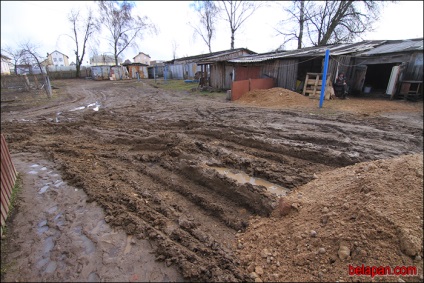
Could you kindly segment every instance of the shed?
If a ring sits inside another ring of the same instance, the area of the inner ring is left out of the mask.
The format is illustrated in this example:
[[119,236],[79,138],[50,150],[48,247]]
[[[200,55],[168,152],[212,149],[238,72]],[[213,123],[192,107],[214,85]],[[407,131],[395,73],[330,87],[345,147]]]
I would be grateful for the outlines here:
[[[296,50],[265,53],[227,60],[227,63],[232,63],[234,67],[234,81],[243,80],[247,78],[253,79],[270,77],[276,79],[276,86],[292,90],[301,90],[307,73],[322,73],[325,51],[330,49],[330,57],[328,69],[328,73],[334,81],[339,72],[344,72],[351,87],[352,93],[363,93],[363,86],[367,81],[374,82],[380,90],[388,94],[398,92],[400,88],[396,82],[400,80],[410,80],[414,82],[420,78],[422,82],[422,52],[423,38],[402,40],[369,40],[356,43],[348,43],[304,48]],[[393,70],[400,70],[393,76],[393,80],[389,80]],[[370,65],[374,65],[372,73],[366,72]],[[393,69],[394,66],[400,67]]]
[[110,66],[106,65],[102,65],[100,66],[92,66],[91,68],[92,78],[95,80],[109,80],[110,68]]
[[210,71],[214,73],[214,78],[220,78],[220,75],[216,75],[213,70],[211,69],[211,65],[215,64],[216,60],[220,60],[222,61],[242,56],[246,54],[256,54],[256,53],[245,48],[239,48],[237,49],[227,50],[197,55],[180,58],[164,62],[166,63],[169,74],[169,77],[175,79],[191,79],[195,78],[197,72],[201,72],[205,80],[207,80],[212,77]]
[[[147,68],[148,72],[148,78],[152,78],[164,77],[165,75],[165,64],[162,62],[156,62],[152,63],[151,61],[151,65]],[[173,78],[171,77],[170,76],[170,72],[168,71],[166,75],[167,78]],[[167,69],[169,69],[169,66],[167,66]]]
[[124,66],[111,66],[110,69],[110,74],[109,79],[112,80],[119,80],[130,79],[127,68]]
[[410,94],[422,96],[423,70],[423,38],[416,39],[396,40],[387,40],[383,44],[372,49],[357,53],[353,58],[352,67],[352,87],[354,91],[359,92],[365,88],[371,89],[377,92],[386,94],[392,98],[407,98]]
[[276,86],[281,87],[295,91],[302,89],[302,84],[305,80],[307,73],[322,73],[323,69],[323,60],[327,49],[330,49],[330,59],[328,71],[332,78],[335,78],[337,73],[341,71],[348,73],[347,67],[351,62],[351,55],[359,51],[368,50],[380,44],[385,41],[366,41],[358,43],[330,45],[315,47],[311,47],[287,51],[271,52],[228,60],[229,63],[233,63],[235,74],[234,80],[243,80],[249,78],[253,79],[264,78],[274,78],[276,82]]
[[141,63],[131,63],[129,64],[123,64],[127,69],[129,78],[136,79],[137,79],[137,73],[138,73],[140,78],[148,78],[148,67],[149,65]]
[[228,64],[227,60],[234,58],[237,58],[258,53],[256,53],[246,48],[238,48],[234,49],[226,50],[209,54],[207,57],[201,58],[196,61],[198,66],[200,66],[200,70],[203,78],[204,84],[219,89],[230,89],[233,79],[233,68],[232,64]]

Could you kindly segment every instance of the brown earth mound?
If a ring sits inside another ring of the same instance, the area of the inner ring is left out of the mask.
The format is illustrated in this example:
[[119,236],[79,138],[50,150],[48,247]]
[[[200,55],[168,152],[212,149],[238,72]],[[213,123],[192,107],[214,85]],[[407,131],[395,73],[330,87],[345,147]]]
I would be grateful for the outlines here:
[[389,266],[393,269],[397,266],[416,266],[418,273],[414,276],[376,276],[373,280],[402,282],[409,281],[422,281],[423,230],[423,158],[422,154],[407,155],[392,159],[365,162],[319,174],[316,179],[295,190],[283,199],[270,218],[255,217],[246,232],[238,235],[238,253],[245,268],[253,280],[258,282],[265,281],[371,281],[371,276],[349,276],[349,266]]
[[308,97],[292,91],[278,87],[268,89],[258,89],[252,90],[242,96],[237,102],[244,104],[259,106],[271,107],[280,106],[289,106],[300,105],[298,106],[307,105],[316,105],[316,100],[312,99]]
[[390,100],[390,96],[385,97],[359,96],[349,96],[345,100],[337,98],[329,100],[324,100],[321,110],[319,107],[319,95],[312,97],[306,96],[290,90],[278,87],[269,89],[257,89],[246,93],[239,99],[234,102],[238,104],[278,109],[295,109],[313,111],[319,110],[321,112],[333,112],[338,111],[348,112],[354,114],[377,115],[392,112],[408,112],[413,113],[418,112],[422,112],[423,106],[423,101],[413,103],[403,100]]

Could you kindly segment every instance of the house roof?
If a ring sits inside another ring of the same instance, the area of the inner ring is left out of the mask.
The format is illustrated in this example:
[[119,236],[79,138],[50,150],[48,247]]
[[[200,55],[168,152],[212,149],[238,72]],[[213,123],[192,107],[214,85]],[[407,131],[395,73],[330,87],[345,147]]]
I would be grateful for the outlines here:
[[143,54],[150,58],[151,58],[149,55],[143,52],[139,52],[139,54],[138,54],[134,57],[132,58],[135,59],[138,55]]
[[283,58],[315,57],[320,57],[325,56],[326,49],[330,49],[330,55],[334,56],[350,54],[355,54],[356,56],[381,54],[402,52],[421,51],[423,50],[423,38],[416,39],[396,40],[368,40],[356,43],[347,43],[305,48],[295,50],[285,51],[271,52],[241,57],[228,60],[229,62],[236,63],[251,63]]
[[176,61],[196,61],[205,60],[209,58],[212,59],[221,56],[229,55],[240,51],[245,51],[251,54],[258,54],[246,48],[236,48],[238,49],[233,49],[220,51],[204,54],[202,54],[191,56],[179,58],[172,60],[166,61],[163,63],[173,63]]
[[10,60],[12,59],[7,56],[2,54],[1,53],[1,58],[6,60]]
[[61,52],[60,52],[56,50],[50,53],[51,54],[55,52],[57,52],[65,56],[69,59],[69,57]]
[[[97,62],[109,62],[114,63],[115,61],[115,59],[113,55],[102,54],[100,55],[92,55],[94,56],[90,57],[90,61]],[[118,57],[118,62],[122,62],[122,58],[120,57]]]

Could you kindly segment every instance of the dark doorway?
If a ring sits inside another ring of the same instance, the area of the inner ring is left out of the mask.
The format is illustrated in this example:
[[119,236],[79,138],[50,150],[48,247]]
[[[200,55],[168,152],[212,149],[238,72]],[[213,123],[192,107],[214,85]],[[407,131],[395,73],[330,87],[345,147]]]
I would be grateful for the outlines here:
[[307,58],[299,58],[298,61],[300,62],[298,66],[297,80],[302,81],[304,81],[307,73],[322,73],[322,67],[323,63],[322,58],[313,58],[315,59]]
[[367,65],[367,69],[365,78],[364,85],[365,86],[371,87],[373,93],[385,93],[388,85],[393,66],[400,65],[397,63],[390,63],[386,64],[373,64]]

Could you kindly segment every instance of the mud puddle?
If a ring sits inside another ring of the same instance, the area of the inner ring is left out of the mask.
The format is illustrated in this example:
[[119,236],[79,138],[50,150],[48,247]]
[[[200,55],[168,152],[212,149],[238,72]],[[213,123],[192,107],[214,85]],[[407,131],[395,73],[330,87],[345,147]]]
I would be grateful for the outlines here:
[[225,176],[237,181],[238,183],[242,184],[249,183],[253,185],[258,185],[266,187],[268,191],[277,195],[278,196],[283,196],[290,192],[290,190],[288,189],[263,179],[250,176],[244,172],[231,170],[232,169],[222,167],[208,166],[211,168],[215,170],[219,173],[225,175]]
[[[54,282],[67,281],[97,282],[114,281],[126,282],[143,281],[148,282],[152,281],[171,282],[184,280],[174,266],[167,267],[164,262],[155,262],[154,248],[149,241],[128,235],[124,231],[112,229],[104,220],[105,214],[96,202],[86,202],[87,196],[83,190],[70,186],[63,179],[52,163],[45,160],[29,158],[27,154],[22,153],[11,156],[17,170],[21,174],[23,182],[23,188],[20,196],[18,210],[14,220],[14,224],[7,233],[8,245],[2,252],[6,254],[8,266],[4,280],[11,282],[50,281]],[[21,248],[16,250],[18,243]],[[18,231],[27,231],[22,234]]]
[[101,105],[100,103],[96,101],[95,103],[91,103],[86,106],[82,106],[74,108],[68,111],[72,111],[70,112],[81,110],[88,109],[92,108],[94,112],[95,111],[99,111],[99,109]]

